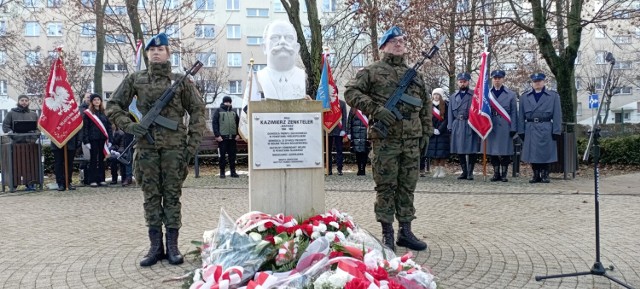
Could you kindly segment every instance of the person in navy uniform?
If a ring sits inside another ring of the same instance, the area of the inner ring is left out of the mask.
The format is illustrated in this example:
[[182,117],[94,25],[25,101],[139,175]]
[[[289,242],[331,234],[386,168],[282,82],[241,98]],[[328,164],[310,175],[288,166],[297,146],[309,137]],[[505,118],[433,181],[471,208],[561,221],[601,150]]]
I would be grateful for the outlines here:
[[459,73],[457,76],[457,82],[459,90],[451,95],[448,110],[448,122],[447,127],[451,133],[450,138],[451,142],[450,149],[450,153],[458,155],[462,173],[457,179],[461,179],[474,180],[473,171],[477,158],[477,154],[480,150],[480,140],[477,134],[473,130],[468,123],[469,108],[471,107],[474,91],[468,87],[471,77],[469,73]]
[[493,183],[497,181],[508,182],[507,176],[508,168],[511,161],[511,157],[514,153],[513,140],[517,130],[517,114],[516,93],[503,85],[506,74],[504,70],[494,70],[491,74],[492,82],[491,95],[497,102],[498,107],[491,106],[492,111],[491,116],[493,127],[486,140],[487,147],[486,152],[490,157],[490,162],[494,169],[494,176],[490,179]]
[[562,114],[559,95],[556,91],[546,88],[545,83],[546,76],[542,73],[535,73],[531,75],[532,85],[532,89],[526,92],[520,97],[520,101],[518,119],[518,134],[523,141],[522,160],[531,164],[533,171],[533,176],[529,183],[550,183],[549,172],[550,163],[558,161],[556,141],[560,138],[561,132]]

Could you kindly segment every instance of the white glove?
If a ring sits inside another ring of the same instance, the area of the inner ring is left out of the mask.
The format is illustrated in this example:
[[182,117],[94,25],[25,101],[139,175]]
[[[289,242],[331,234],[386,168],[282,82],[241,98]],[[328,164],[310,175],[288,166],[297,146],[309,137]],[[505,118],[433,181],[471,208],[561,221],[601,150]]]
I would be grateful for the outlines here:
[[351,134],[348,134],[347,137],[350,141],[351,139]]
[[87,149],[91,150],[91,146],[90,143],[86,143],[88,144],[84,144],[84,145]]
[[122,154],[116,151],[113,153],[112,154],[115,158],[119,158],[121,155]]
[[346,132],[344,131],[340,131],[340,134],[338,134],[342,137],[346,135]]
[[108,142],[107,145],[108,148],[111,148],[112,147],[112,143]]
[[117,154],[116,153],[116,151],[114,150],[110,150],[110,154],[113,155]]
[[434,135],[440,135],[440,133],[439,129],[434,129]]

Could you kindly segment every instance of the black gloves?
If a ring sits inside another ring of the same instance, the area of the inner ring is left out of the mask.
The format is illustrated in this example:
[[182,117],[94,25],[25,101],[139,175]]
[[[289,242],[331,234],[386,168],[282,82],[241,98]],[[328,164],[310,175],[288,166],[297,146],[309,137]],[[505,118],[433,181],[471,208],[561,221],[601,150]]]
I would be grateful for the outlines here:
[[512,138],[515,136],[516,132],[514,131],[510,131],[509,136],[510,134],[511,139]]
[[519,134],[520,139],[521,139],[523,142],[525,138],[525,134]]

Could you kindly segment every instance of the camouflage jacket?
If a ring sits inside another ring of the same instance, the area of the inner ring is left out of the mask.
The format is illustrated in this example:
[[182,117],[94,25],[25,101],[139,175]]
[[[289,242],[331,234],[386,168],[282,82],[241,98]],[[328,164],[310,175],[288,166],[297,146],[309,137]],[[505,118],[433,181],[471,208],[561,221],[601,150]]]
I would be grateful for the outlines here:
[[[383,54],[382,60],[376,62],[359,71],[355,78],[346,84],[345,99],[349,106],[359,109],[371,119],[375,121],[372,115],[379,107],[383,106],[398,85],[405,72],[410,68],[405,62],[404,56],[395,56],[391,54]],[[418,74],[408,88],[405,93],[416,98],[420,98],[423,104],[422,108],[400,102],[395,106],[405,117],[402,121],[397,121],[389,127],[389,137],[406,139],[410,138],[429,137],[433,131],[431,119],[431,102],[422,76]],[[374,139],[382,137],[374,130],[370,130],[369,138]]]
[[[155,144],[148,143],[146,138],[138,139],[137,148],[152,148],[181,149],[187,147],[190,153],[194,154],[200,143],[205,128],[204,103],[194,84],[187,80],[178,88],[172,101],[161,111],[161,115],[178,123],[178,129],[175,131],[156,125],[151,126],[150,131],[155,140]],[[151,63],[148,69],[129,74],[116,89],[107,103],[106,111],[111,122],[124,129],[132,122],[127,110],[134,96],[138,96],[137,107],[144,116],[148,112],[155,102],[171,84],[182,75],[171,73],[171,65],[169,61],[164,63]],[[189,124],[187,129],[183,120],[186,113],[189,113]]]

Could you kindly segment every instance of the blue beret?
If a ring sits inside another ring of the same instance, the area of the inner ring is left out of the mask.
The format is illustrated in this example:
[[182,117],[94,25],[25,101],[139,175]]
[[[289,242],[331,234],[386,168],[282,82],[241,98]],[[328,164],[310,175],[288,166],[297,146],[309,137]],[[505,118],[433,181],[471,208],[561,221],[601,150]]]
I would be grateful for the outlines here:
[[546,79],[546,75],[542,73],[535,73],[530,76],[530,77],[532,81],[541,81]]
[[503,70],[495,70],[491,72],[491,77],[494,78],[494,77],[503,78],[506,76],[506,72]]
[[169,44],[168,36],[164,33],[159,33],[150,39],[147,43],[145,47],[145,51],[149,49],[151,47],[168,46]]
[[460,73],[458,74],[456,79],[459,80],[463,80],[470,81],[471,79],[471,78],[470,74],[465,72],[466,73]]
[[394,26],[387,30],[378,42],[378,45],[379,49],[388,41],[392,39],[393,38],[404,35],[401,29],[396,26]]

